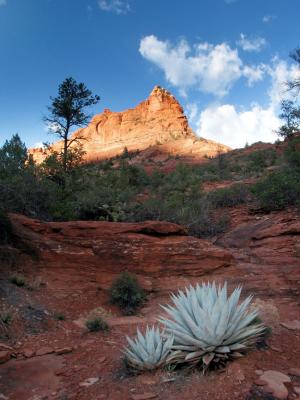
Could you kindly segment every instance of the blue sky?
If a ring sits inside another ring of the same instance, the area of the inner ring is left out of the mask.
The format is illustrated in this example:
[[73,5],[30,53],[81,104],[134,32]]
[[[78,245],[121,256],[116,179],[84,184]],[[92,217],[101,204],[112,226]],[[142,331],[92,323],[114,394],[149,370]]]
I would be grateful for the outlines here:
[[277,116],[280,100],[288,95],[281,84],[287,80],[295,78],[299,72],[288,55],[296,47],[300,45],[300,0],[23,0],[0,0],[0,144],[17,131],[28,146],[55,139],[46,130],[42,118],[46,111],[50,95],[55,96],[59,83],[68,76],[84,82],[95,93],[101,95],[101,102],[91,111],[95,114],[106,108],[117,111],[133,107],[148,96],[154,85],[158,84],[170,90],[178,99],[185,109],[193,128],[197,134],[236,147],[260,140],[269,141],[277,139],[273,132],[279,124]]

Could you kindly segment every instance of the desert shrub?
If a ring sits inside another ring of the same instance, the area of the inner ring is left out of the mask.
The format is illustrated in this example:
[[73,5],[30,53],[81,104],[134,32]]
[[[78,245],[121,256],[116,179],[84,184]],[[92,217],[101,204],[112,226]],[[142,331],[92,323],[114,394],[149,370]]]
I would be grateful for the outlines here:
[[8,217],[4,212],[0,210],[0,245],[2,244],[6,244],[10,243],[12,236],[12,228],[11,223]]
[[0,313],[0,318],[3,323],[7,325],[10,325],[12,323],[13,319],[13,314],[8,310],[2,310]]
[[249,154],[247,158],[248,164],[248,169],[251,170],[256,171],[260,171],[266,168],[267,167],[274,165],[275,162],[277,157],[276,152],[274,149],[266,149],[264,150],[254,151]]
[[26,285],[26,281],[24,277],[21,275],[14,275],[12,276],[11,276],[9,280],[10,280],[11,283],[19,287],[24,287]]
[[64,321],[66,319],[64,314],[60,312],[59,312],[54,315],[55,319],[56,319],[60,321]]
[[286,207],[299,204],[300,194],[300,173],[295,170],[289,169],[275,172],[256,183],[253,188],[253,192],[256,197],[261,208],[267,212],[285,209]]
[[124,315],[132,315],[136,313],[138,309],[142,306],[146,298],[145,292],[140,285],[136,277],[128,272],[124,272],[113,282],[111,286],[109,291],[109,295],[111,303],[119,306],[122,311]]
[[208,197],[209,199],[215,207],[234,207],[237,205],[246,203],[249,197],[249,193],[248,189],[245,185],[239,184],[235,184],[228,188],[221,188],[214,191],[210,193]]
[[99,317],[95,317],[86,321],[86,325],[87,329],[91,332],[101,331],[105,331],[109,330],[109,326],[108,324],[103,318]]
[[300,168],[300,138],[299,136],[290,139],[287,144],[284,154],[285,159],[289,165],[293,168]]

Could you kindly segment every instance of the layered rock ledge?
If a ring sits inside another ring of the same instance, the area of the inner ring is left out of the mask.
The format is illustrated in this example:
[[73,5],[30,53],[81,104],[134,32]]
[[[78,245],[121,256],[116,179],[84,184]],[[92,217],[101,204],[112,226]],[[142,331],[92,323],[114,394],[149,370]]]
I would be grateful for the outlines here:
[[35,266],[37,274],[42,274],[49,287],[65,289],[90,287],[92,286],[106,289],[117,275],[126,270],[139,276],[143,284],[149,289],[165,289],[172,288],[189,277],[205,276],[232,265],[233,257],[230,252],[214,245],[206,240],[188,236],[184,228],[178,225],[166,222],[149,221],[138,223],[119,223],[99,221],[44,222],[20,215],[10,214],[14,235],[19,243],[36,255],[37,259]]

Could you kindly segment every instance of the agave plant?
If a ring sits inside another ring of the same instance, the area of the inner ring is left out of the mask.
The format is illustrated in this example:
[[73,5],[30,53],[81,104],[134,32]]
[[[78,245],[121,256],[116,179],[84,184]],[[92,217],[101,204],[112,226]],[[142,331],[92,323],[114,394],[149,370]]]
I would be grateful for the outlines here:
[[171,319],[161,317],[160,321],[166,326],[166,332],[174,336],[174,342],[172,348],[172,354],[169,359],[176,363],[185,362],[193,365],[201,363],[204,370],[213,365],[217,367],[224,365],[227,360],[231,358],[241,357],[243,352],[264,332],[263,324],[256,324],[257,311],[248,309],[253,296],[247,297],[243,302],[239,303],[241,287],[237,287],[228,298],[227,293],[227,284],[217,287],[214,282],[187,288],[176,295],[171,296],[174,305],[163,307]]
[[144,336],[137,328],[137,335],[135,339],[127,338],[129,346],[124,349],[125,359],[129,366],[135,369],[142,370],[153,370],[165,364],[167,361],[173,342],[173,336],[171,335],[167,338],[165,338],[158,328],[153,327],[149,328],[148,325]]

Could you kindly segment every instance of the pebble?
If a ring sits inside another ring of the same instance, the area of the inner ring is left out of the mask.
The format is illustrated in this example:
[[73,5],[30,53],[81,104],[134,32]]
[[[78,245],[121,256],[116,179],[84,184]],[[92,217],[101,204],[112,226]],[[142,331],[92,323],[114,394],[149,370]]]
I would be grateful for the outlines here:
[[11,356],[11,352],[7,350],[2,350],[4,351],[0,351],[0,364],[4,363],[10,360]]
[[288,383],[292,381],[291,380],[290,377],[278,371],[270,370],[264,372],[256,382],[258,385],[262,385],[265,386],[265,391],[266,391],[273,394],[273,396],[277,398],[282,400],[287,399],[288,395],[288,391],[284,383]]
[[56,349],[55,352],[57,355],[61,355],[69,353],[73,351],[73,348],[71,347],[63,347],[65,348]]
[[281,325],[290,330],[300,330],[300,322],[299,320],[296,320],[292,321],[282,322]]
[[79,386],[82,387],[87,387],[91,386],[99,381],[99,377],[90,377],[92,378],[88,378],[83,381],[84,382],[79,383]]
[[50,347],[49,347],[46,346],[41,348],[36,351],[36,356],[40,356],[53,353],[54,351],[54,349]]
[[288,373],[289,373],[289,375],[295,376],[300,378],[300,368],[291,368]]
[[22,353],[26,358],[30,358],[34,356],[35,352],[33,350],[29,349],[24,349]]
[[135,394],[131,395],[131,399],[134,400],[148,400],[153,399],[157,397],[157,394],[150,392],[146,393],[140,394]]

